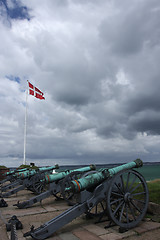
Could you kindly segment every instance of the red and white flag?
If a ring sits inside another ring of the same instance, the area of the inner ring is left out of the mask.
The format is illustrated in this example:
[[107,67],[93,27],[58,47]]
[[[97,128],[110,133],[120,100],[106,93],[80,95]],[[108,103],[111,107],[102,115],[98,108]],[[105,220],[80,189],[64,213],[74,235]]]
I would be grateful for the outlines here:
[[37,98],[41,100],[44,99],[45,99],[44,94],[43,92],[38,89],[38,88],[34,86],[28,81],[29,89],[29,94],[32,95]]

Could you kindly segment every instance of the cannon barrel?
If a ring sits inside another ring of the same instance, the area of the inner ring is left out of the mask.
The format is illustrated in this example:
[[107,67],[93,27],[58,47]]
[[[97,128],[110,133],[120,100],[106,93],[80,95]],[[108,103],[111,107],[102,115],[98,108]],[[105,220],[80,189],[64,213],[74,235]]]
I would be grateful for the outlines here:
[[19,169],[8,171],[10,172],[5,173],[5,176],[9,176],[14,174],[18,172],[22,172],[28,169],[24,168],[23,169]]
[[18,172],[14,173],[13,176],[14,177],[18,177],[19,179],[22,175],[23,176],[24,173],[28,173],[32,170],[26,169],[25,170]]
[[71,181],[70,186],[70,187],[65,189],[65,191],[69,191],[78,192],[94,187],[101,183],[108,178],[113,176],[119,172],[123,170],[129,169],[136,168],[143,166],[143,164],[142,160],[138,159],[136,159],[136,160],[113,168],[111,169],[104,168],[104,169],[98,172],[76,180]]
[[20,173],[25,172],[23,171],[27,171],[27,167],[26,169],[23,169],[13,170],[6,173],[4,175],[6,178],[1,181],[0,180],[0,184],[2,184],[8,181],[12,181],[16,180]]
[[3,174],[3,176],[9,176],[15,173],[16,171],[17,170],[13,170],[9,171]]
[[34,175],[39,172],[43,173],[44,172],[50,171],[54,169],[58,169],[59,167],[59,165],[57,164],[54,166],[46,167],[42,167],[38,169],[31,170],[27,170],[23,172],[16,173],[15,175],[20,178],[23,179],[25,179]]
[[77,171],[82,172],[86,172],[91,170],[95,170],[96,168],[96,166],[95,165],[92,165],[85,167],[72,170],[68,170],[61,172],[53,174],[49,174],[49,175],[47,174],[44,179],[45,182],[48,183],[54,182],[62,179],[68,175],[69,173]]
[[36,175],[37,170],[27,170],[23,172],[16,173],[15,176],[21,179],[25,179],[26,178],[34,175],[35,173]]
[[59,169],[59,165],[57,164],[54,166],[46,167],[42,167],[38,169],[38,171],[43,172],[50,171],[55,169]]
[[22,169],[18,169],[9,171],[3,174],[3,176],[5,176],[9,178],[9,177],[13,176],[18,173],[21,172],[28,170],[26,169],[28,168],[24,168]]

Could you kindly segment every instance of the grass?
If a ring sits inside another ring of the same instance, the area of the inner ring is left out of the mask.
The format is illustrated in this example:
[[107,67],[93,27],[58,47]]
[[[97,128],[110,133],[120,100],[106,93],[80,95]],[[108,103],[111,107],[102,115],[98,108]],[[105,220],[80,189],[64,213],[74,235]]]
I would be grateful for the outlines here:
[[3,165],[0,165],[0,169],[7,169],[7,167]]
[[149,191],[149,201],[152,202],[159,204],[160,204],[160,179],[158,179],[148,182],[147,183]]
[[22,168],[34,169],[38,169],[38,167],[36,166],[25,165],[21,165],[17,168],[21,168],[24,169]]

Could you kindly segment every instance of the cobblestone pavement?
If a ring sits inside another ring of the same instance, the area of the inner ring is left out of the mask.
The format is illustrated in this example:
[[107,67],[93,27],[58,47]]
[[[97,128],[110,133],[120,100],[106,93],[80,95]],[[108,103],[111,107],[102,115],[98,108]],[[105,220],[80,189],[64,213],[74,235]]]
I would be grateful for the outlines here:
[[[132,240],[150,240],[154,237],[154,240],[160,240],[160,223],[151,221],[151,219],[144,219],[137,227],[133,229],[123,233],[119,233],[119,227],[117,226],[110,227],[105,229],[104,227],[110,223],[107,220],[103,222],[95,224],[95,219],[86,219],[86,217],[83,213],[83,215],[74,220],[70,223],[66,225],[60,230],[48,238],[50,240],[113,240],[117,240],[121,239]],[[23,201],[32,198],[34,194],[26,190],[24,190],[4,200],[8,203],[8,207],[4,208],[0,208],[0,240],[6,240],[11,239],[11,231],[7,232],[5,225],[13,215],[16,215],[23,225],[23,229],[17,231],[18,240],[31,240],[31,237],[23,237],[23,234],[30,230],[30,228],[33,224],[36,228],[55,217],[64,211],[69,208],[66,202],[62,200],[58,201],[52,196],[44,200],[42,204],[38,203],[31,207],[27,209],[19,209],[15,206],[12,206],[18,201],[22,202]]]

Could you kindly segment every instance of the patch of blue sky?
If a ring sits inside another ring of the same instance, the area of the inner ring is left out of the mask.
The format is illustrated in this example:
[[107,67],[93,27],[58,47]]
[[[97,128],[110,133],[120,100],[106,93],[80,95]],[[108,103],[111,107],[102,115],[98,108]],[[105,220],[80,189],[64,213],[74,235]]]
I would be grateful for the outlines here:
[[25,6],[22,5],[20,1],[16,0],[0,0],[0,9],[1,7],[0,15],[3,16],[8,16],[6,17],[12,20],[13,19],[20,20],[27,19],[29,21],[31,18],[29,13],[29,9]]
[[14,81],[18,83],[20,83],[20,81],[21,81],[19,77],[17,76],[9,75],[11,76],[5,76],[6,78],[12,81]]

